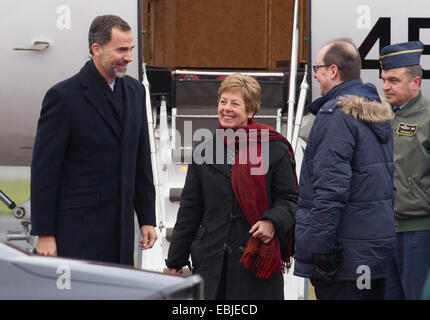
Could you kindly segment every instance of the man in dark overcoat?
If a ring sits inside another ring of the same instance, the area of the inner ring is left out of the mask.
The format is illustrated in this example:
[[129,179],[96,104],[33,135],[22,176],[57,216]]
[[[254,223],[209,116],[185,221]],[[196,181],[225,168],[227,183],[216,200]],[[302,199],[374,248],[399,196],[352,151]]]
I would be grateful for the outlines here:
[[145,89],[140,82],[126,75],[127,65],[132,61],[133,37],[130,26],[118,16],[107,15],[94,18],[89,31],[89,48],[92,57],[76,75],[53,86],[45,95],[38,124],[31,169],[31,207],[32,235],[38,235],[37,252],[42,255],[57,256],[133,265],[134,241],[134,214],[135,210],[143,239],[140,245],[142,249],[151,248],[157,239],[155,228],[155,191],[153,182],[145,101]]

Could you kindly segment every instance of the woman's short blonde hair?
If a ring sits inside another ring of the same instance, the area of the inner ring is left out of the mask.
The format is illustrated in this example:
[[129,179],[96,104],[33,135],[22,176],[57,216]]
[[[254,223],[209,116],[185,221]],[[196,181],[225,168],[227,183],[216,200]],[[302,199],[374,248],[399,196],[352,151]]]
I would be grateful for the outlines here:
[[253,78],[247,75],[237,73],[229,76],[224,79],[221,84],[218,91],[218,103],[221,96],[224,92],[231,91],[240,93],[245,103],[245,110],[249,113],[253,112],[254,116],[259,110],[261,105],[261,88],[258,82]]

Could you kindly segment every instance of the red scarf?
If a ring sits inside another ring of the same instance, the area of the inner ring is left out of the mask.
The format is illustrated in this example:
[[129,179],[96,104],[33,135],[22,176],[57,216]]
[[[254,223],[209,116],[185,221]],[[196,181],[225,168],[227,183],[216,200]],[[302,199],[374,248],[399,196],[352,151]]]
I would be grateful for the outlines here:
[[[251,168],[258,168],[263,165],[261,154],[261,142],[266,142],[276,140],[281,141],[287,145],[293,164],[294,177],[297,187],[298,185],[295,170],[295,159],[293,150],[289,142],[279,133],[273,128],[268,125],[257,123],[252,118],[247,125],[242,127],[233,129],[239,137],[235,142],[236,146],[240,146],[240,141],[245,138],[247,142],[255,142],[253,143],[247,143],[246,151],[239,148],[235,158],[235,163],[232,168],[231,181],[233,190],[236,198],[249,224],[252,226],[261,219],[264,212],[269,209],[265,174],[255,175],[251,175]],[[264,244],[261,240],[251,237],[249,239],[243,255],[240,261],[244,267],[252,272],[259,278],[268,279],[272,272],[280,273],[285,271],[285,266],[288,270],[291,265],[291,258],[294,252],[294,232],[295,226],[293,225],[287,233],[287,245],[281,248],[276,235],[269,244]],[[239,164],[240,154],[247,151],[247,162],[244,164]],[[249,154],[258,155],[260,163],[254,164],[250,161]],[[268,130],[269,135],[267,140],[267,135],[262,135],[262,130]],[[251,129],[257,129],[257,134],[249,134]],[[241,136],[240,132],[246,132],[246,136]],[[225,138],[225,143],[229,143]]]

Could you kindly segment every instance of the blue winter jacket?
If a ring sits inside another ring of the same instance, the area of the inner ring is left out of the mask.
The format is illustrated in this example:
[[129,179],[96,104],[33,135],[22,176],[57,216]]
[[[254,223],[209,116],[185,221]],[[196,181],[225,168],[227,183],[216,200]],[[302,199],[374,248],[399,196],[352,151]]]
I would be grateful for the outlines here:
[[344,248],[342,257],[335,281],[348,280],[356,280],[366,270],[370,270],[371,279],[386,278],[388,262],[393,250],[395,235],[393,209],[395,195],[393,181],[393,145],[391,124],[392,112],[389,105],[381,103],[376,88],[371,84],[363,84],[360,78],[344,82],[333,88],[324,96],[314,101],[311,106],[311,110],[316,116],[309,138],[302,165],[300,178],[298,210],[296,216],[296,234],[294,275],[310,278],[314,269],[313,254],[329,254],[337,240]]

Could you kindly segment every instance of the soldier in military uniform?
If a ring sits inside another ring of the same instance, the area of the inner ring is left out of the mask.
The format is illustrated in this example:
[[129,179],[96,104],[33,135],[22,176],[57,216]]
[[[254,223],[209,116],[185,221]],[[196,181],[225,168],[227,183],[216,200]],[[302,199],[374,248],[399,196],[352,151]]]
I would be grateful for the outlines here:
[[383,83],[382,88],[387,101],[392,107],[396,117],[392,122],[394,150],[394,182],[397,192],[394,209],[397,242],[396,249],[386,287],[386,299],[420,299],[424,282],[430,267],[430,101],[422,95],[420,88],[422,80],[422,69],[420,65],[420,58],[424,47],[422,42],[415,41],[386,46],[381,51],[380,59],[382,71],[381,76]]

